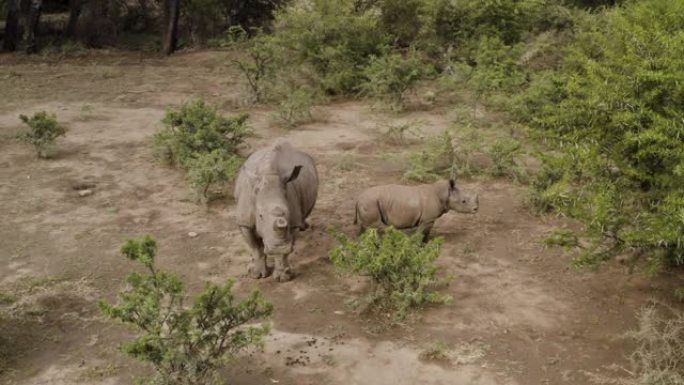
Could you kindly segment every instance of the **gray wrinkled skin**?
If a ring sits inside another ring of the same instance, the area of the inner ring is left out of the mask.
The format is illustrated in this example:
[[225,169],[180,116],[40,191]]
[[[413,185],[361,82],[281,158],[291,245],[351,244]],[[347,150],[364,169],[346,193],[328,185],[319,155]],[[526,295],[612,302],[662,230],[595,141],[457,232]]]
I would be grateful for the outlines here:
[[399,229],[416,229],[424,234],[423,240],[427,241],[431,229],[437,219],[450,210],[462,213],[474,213],[478,211],[479,205],[479,198],[477,194],[471,194],[461,191],[455,184],[453,180],[441,180],[434,183],[414,186],[394,185],[386,185],[369,188],[359,195],[356,203],[355,224],[359,224],[359,231],[363,232],[368,227],[380,228],[391,225]]
[[296,233],[308,227],[305,221],[313,209],[316,201],[318,189],[318,175],[314,161],[309,155],[295,149],[288,143],[280,143],[259,150],[251,154],[240,170],[236,181],[234,195],[237,201],[236,216],[238,225],[245,240],[253,255],[253,264],[250,270],[250,275],[255,278],[264,278],[270,275],[266,262],[267,255],[275,259],[274,276],[278,281],[288,281],[293,277],[287,259],[288,255],[292,252]]

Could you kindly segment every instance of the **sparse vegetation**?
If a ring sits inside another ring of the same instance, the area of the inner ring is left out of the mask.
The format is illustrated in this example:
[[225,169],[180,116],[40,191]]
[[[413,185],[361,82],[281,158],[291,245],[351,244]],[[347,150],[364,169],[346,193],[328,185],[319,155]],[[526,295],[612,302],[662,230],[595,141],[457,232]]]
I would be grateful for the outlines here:
[[125,257],[144,266],[145,273],[132,273],[127,277],[128,288],[120,294],[119,304],[113,305],[101,300],[100,308],[107,317],[135,326],[142,334],[121,346],[122,351],[134,358],[152,364],[156,373],[147,383],[177,385],[207,384],[217,379],[217,370],[228,360],[250,346],[259,346],[270,328],[266,323],[255,327],[252,323],[271,314],[272,305],[264,300],[258,291],[251,292],[244,300],[238,301],[232,292],[233,280],[223,285],[208,284],[202,292],[193,298],[190,305],[186,305],[186,295],[183,283],[175,274],[157,270],[155,263],[157,248],[156,240],[148,236],[127,240],[120,250]]
[[52,148],[59,137],[65,136],[67,130],[57,120],[55,114],[49,114],[44,111],[35,113],[33,116],[20,115],[19,117],[22,122],[28,126],[29,130],[21,133],[17,135],[17,139],[22,142],[32,145],[35,149],[36,153],[39,158],[45,158],[49,156],[48,151]]
[[410,310],[418,306],[431,303],[446,303],[452,299],[448,296],[437,292],[435,287],[439,282],[436,276],[437,268],[433,263],[438,257],[441,249],[442,239],[437,237],[426,244],[422,243],[422,234],[408,235],[389,226],[382,235],[375,229],[368,229],[357,242],[333,231],[333,235],[340,244],[330,252],[331,259],[336,267],[343,271],[370,276],[373,286],[370,293],[359,302],[365,310],[371,305],[377,306],[384,311],[388,311],[397,319],[405,318]]
[[404,94],[408,90],[419,80],[426,74],[425,65],[417,56],[416,51],[411,51],[405,55],[395,53],[380,56],[372,57],[364,70],[364,75],[368,80],[362,84],[361,88],[363,93],[369,96],[385,101],[390,108],[400,110],[404,108]]
[[424,360],[442,362],[448,362],[450,358],[449,355],[449,348],[447,344],[442,340],[437,340],[429,347],[420,353],[420,358]]
[[155,134],[154,141],[157,156],[161,159],[170,164],[187,170],[192,187],[197,191],[199,196],[207,198],[211,187],[218,187],[234,178],[241,163],[241,159],[237,154],[237,148],[243,141],[250,131],[246,124],[247,114],[240,115],[232,118],[226,118],[222,116],[214,109],[201,100],[196,100],[182,106],[180,110],[168,110],[162,122],[166,126]]

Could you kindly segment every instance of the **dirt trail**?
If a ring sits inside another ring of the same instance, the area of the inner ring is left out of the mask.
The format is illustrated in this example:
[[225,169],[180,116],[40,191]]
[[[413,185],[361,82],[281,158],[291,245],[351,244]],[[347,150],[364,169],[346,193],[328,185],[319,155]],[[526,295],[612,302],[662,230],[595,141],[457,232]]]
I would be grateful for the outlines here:
[[[36,277],[53,277],[58,281],[36,285],[27,300],[44,311],[28,320],[5,319],[1,355],[8,361],[0,382],[11,384],[125,384],[145,369],[116,351],[116,345],[131,332],[99,318],[95,300],[100,297],[113,298],[133,266],[118,255],[118,248],[127,237],[150,233],[161,243],[159,266],[180,274],[193,292],[208,282],[238,277],[238,291],[257,286],[274,302],[273,332],[266,344],[266,351],[241,360],[226,372],[233,384],[467,384],[471,385],[590,384],[585,372],[602,372],[608,364],[623,363],[629,347],[615,337],[634,325],[634,312],[667,283],[624,274],[620,267],[607,267],[595,273],[578,273],[568,268],[570,256],[559,250],[542,248],[541,241],[553,227],[567,224],[558,219],[533,217],[522,206],[523,190],[505,181],[462,180],[463,187],[480,190],[481,212],[473,216],[450,213],[440,220],[433,231],[446,239],[439,263],[444,273],[456,276],[447,290],[453,297],[453,304],[427,308],[416,322],[389,330],[379,330],[375,321],[356,316],[343,304],[364,288],[361,280],[336,275],[326,256],[334,243],[325,231],[330,224],[352,233],[352,197],[366,186],[399,180],[403,149],[382,143],[376,128],[391,121],[424,120],[426,133],[434,133],[452,125],[447,111],[422,111],[398,117],[372,112],[361,103],[335,104],[319,108],[320,121],[289,131],[270,126],[268,110],[252,111],[251,123],[257,135],[249,143],[252,149],[282,138],[312,153],[318,162],[321,179],[320,197],[311,219],[314,228],[301,235],[291,260],[298,275],[293,282],[254,281],[244,276],[250,258],[233,224],[232,201],[214,203],[207,211],[193,202],[182,173],[154,163],[150,141],[162,115],[164,105],[225,89],[212,85],[219,81],[237,83],[211,65],[200,66],[197,82],[182,83],[191,56],[167,64],[168,73],[180,82],[166,92],[153,70],[132,62],[88,69],[92,72],[113,71],[120,78],[115,90],[106,75],[93,80],[92,91],[62,79],[73,76],[74,64],[63,64],[51,69],[53,96],[66,95],[62,101],[47,101],[37,90],[24,88],[45,73],[46,68],[6,64],[21,73],[9,82],[16,98],[0,108],[0,207],[0,287],[11,287]],[[53,110],[70,129],[53,160],[37,161],[28,149],[8,139],[18,127],[17,114]],[[445,341],[451,349],[450,363],[425,362],[418,355],[435,341]],[[154,90],[152,102],[146,92],[133,101],[116,98],[126,84],[135,83],[128,71],[147,68],[135,87]],[[74,187],[86,183],[93,186],[94,195],[80,198]],[[198,53],[197,62],[214,63],[218,58]],[[237,111],[224,104],[224,113]],[[191,230],[199,234],[195,239],[187,236]]]

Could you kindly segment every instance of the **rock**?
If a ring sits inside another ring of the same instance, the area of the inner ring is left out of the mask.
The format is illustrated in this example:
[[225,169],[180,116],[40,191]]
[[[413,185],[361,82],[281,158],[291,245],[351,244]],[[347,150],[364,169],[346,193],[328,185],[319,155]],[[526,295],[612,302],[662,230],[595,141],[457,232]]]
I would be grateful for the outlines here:
[[337,310],[339,311],[334,311],[334,314],[339,315],[344,315],[344,313],[345,312],[341,311]]
[[89,189],[84,189],[86,190],[80,190],[78,193],[80,197],[84,197],[89,196],[93,194],[93,190]]
[[188,235],[189,237],[194,238],[198,236],[198,233],[192,231],[188,233]]

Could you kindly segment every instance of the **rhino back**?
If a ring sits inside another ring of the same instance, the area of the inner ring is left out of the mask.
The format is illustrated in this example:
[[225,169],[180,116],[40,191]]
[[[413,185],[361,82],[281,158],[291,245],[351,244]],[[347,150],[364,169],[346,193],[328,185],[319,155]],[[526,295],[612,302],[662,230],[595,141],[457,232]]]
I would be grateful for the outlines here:
[[254,188],[260,177],[268,173],[276,172],[283,178],[287,178],[297,164],[302,166],[298,178],[288,184],[287,193],[287,200],[291,215],[290,221],[295,226],[301,226],[313,209],[317,198],[318,186],[318,175],[314,161],[309,155],[286,144],[280,144],[278,148],[271,146],[258,150],[251,154],[241,168],[236,181],[234,195],[237,202],[236,214],[238,225],[245,226],[254,226],[256,222],[255,215],[255,201]]

